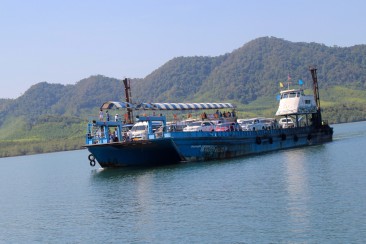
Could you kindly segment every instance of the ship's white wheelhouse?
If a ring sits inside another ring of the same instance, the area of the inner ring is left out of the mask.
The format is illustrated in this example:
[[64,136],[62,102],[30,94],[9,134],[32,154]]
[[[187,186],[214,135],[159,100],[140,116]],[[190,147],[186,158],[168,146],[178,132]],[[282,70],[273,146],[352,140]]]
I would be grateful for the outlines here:
[[317,112],[317,108],[314,96],[310,95],[305,95],[302,89],[293,89],[291,90],[287,90],[281,91],[281,95],[279,107],[276,113],[277,116],[286,116],[291,115],[308,114],[315,113]]

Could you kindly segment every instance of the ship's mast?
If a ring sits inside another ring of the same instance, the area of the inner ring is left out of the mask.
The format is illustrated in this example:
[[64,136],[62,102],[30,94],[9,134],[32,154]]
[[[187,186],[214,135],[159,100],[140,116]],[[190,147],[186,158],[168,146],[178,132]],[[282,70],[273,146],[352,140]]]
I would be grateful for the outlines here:
[[309,69],[311,73],[313,81],[313,87],[314,97],[317,107],[317,113],[313,115],[314,122],[316,126],[321,126],[322,119],[321,116],[320,100],[319,95],[319,91],[317,77],[317,68],[313,66],[310,66]]
[[[125,89],[125,95],[126,101],[127,103],[131,103],[131,94],[130,79],[125,78],[123,81]],[[128,120],[127,118],[126,123],[133,123],[133,110],[127,104],[127,110]]]

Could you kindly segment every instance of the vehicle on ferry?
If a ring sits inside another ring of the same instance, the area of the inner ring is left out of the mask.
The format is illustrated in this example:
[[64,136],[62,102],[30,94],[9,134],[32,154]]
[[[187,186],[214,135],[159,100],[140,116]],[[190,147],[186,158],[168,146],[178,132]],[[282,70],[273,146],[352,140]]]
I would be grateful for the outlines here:
[[216,125],[215,131],[242,131],[242,130],[241,126],[237,123],[233,122],[226,122],[224,123],[220,123]]
[[207,121],[196,121],[189,123],[184,129],[183,127],[183,132],[186,132],[199,131],[201,132],[204,131],[208,132],[207,131],[211,132],[215,130],[215,125],[213,122]]
[[[128,133],[130,139],[135,140],[147,139],[147,133],[149,129],[149,124],[145,121],[143,122],[138,122],[132,126],[132,127]],[[157,122],[152,123],[152,131],[155,132],[158,128],[162,126],[162,123],[157,121]]]
[[265,129],[267,125],[266,124],[266,120],[265,122],[264,118],[254,118],[253,120],[252,118],[252,123],[248,124],[247,129],[248,130],[263,130]]
[[278,125],[282,128],[291,128],[295,127],[295,125],[292,119],[290,118],[281,118],[278,123],[280,124]]

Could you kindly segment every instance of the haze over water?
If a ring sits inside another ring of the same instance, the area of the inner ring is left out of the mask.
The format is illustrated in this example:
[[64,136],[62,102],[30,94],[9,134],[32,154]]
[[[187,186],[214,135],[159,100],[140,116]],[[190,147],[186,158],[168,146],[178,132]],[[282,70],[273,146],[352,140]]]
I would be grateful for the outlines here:
[[263,154],[231,160],[181,164],[165,167],[138,169],[102,169],[98,166],[91,168],[87,159],[88,152],[84,150],[0,159],[0,206],[2,210],[0,217],[0,243],[28,243],[32,242],[53,243],[364,243],[366,239],[366,172],[365,168],[366,122],[333,125],[335,132],[333,142],[322,145]]

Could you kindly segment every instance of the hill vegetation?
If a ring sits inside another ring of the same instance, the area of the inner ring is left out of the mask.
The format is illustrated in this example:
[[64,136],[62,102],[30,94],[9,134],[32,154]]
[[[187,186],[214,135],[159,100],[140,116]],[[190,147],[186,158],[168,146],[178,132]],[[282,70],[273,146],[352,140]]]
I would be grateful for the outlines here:
[[[309,65],[317,65],[321,103],[325,117],[331,123],[336,123],[366,120],[366,44],[349,47],[330,47],[315,43],[296,43],[273,37],[257,38],[230,53],[215,57],[178,57],[172,59],[143,79],[131,79],[132,102],[231,102],[237,105],[240,117],[266,116],[273,117],[278,105],[275,98],[279,91],[279,82],[287,83],[289,75],[291,79],[291,87],[295,87],[299,79],[303,80],[305,89],[311,89],[311,76],[308,69]],[[85,126],[89,117],[97,115],[99,106],[106,101],[113,100],[124,101],[124,89],[122,80],[98,75],[81,80],[73,85],[52,84],[44,82],[33,85],[21,96],[16,99],[0,99],[0,157],[54,151],[78,149],[83,145]]]

